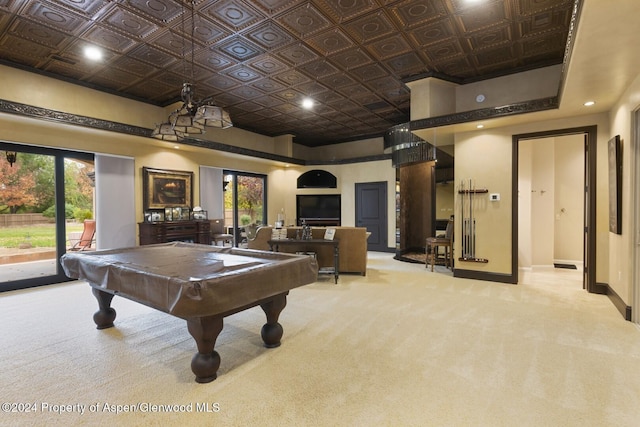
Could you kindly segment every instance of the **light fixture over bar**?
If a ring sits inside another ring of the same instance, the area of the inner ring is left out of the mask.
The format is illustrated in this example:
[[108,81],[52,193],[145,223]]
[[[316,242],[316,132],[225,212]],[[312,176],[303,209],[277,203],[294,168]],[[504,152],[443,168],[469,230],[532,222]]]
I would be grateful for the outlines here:
[[209,127],[221,128],[223,129],[228,128],[233,126],[228,112],[220,107],[211,105],[202,105],[197,110],[194,118],[196,123]]
[[176,142],[178,141],[178,136],[171,123],[165,122],[167,123],[162,123],[156,126],[154,130],[151,135],[152,137],[160,140]]
[[[157,125],[151,135],[154,138],[167,141],[178,141],[190,135],[204,134],[205,127],[226,128],[233,126],[228,112],[222,108],[211,104],[211,97],[198,100],[195,95],[195,87],[192,83],[184,82],[180,95],[183,105],[169,115],[168,121]],[[194,59],[194,38],[195,26],[194,1],[191,1],[191,81],[193,81]],[[184,8],[185,0],[182,4],[182,29],[185,34],[185,12]],[[185,57],[183,44],[183,62]]]

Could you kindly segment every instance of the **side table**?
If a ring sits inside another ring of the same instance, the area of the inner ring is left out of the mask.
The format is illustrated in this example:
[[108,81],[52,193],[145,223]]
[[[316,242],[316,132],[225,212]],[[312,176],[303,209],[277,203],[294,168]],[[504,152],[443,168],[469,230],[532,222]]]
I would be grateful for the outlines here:
[[325,267],[319,266],[318,274],[333,274],[334,276],[335,284],[337,284],[339,276],[339,241],[335,239],[334,240],[316,239],[277,239],[268,241],[271,251],[280,252],[280,247],[287,247],[288,251],[283,249],[282,252],[317,252],[317,246],[333,246],[334,250],[334,267]]

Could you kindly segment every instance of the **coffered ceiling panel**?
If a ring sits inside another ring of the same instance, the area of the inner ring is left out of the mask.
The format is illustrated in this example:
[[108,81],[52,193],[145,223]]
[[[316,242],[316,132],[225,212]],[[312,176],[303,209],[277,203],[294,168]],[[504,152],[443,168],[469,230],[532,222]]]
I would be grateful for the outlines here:
[[[129,0],[129,5],[138,12],[149,15],[157,20],[165,22],[170,22],[181,16],[182,8],[180,1],[164,0],[159,1],[157,0],[152,1],[144,0]],[[93,1],[88,1],[88,0],[83,3],[94,3]]]
[[150,35],[160,27],[140,15],[136,15],[134,10],[128,10],[123,7],[118,5],[106,16],[104,17],[103,21],[108,24],[130,36],[142,39]]
[[[42,0],[0,1],[0,63],[26,69],[156,105],[166,106],[178,101],[183,81],[194,83],[197,97],[210,97],[229,111],[235,126],[270,136],[293,133],[295,142],[312,147],[383,135],[389,127],[409,120],[410,93],[405,82],[434,75],[461,84],[562,62],[575,0],[307,0]],[[87,45],[99,46],[105,54],[99,63],[91,63],[81,55]],[[299,103],[307,96],[316,101],[313,110],[303,110]]]
[[200,8],[213,19],[230,29],[236,32],[253,25],[259,22],[263,22],[266,17],[249,5],[250,2],[245,2],[241,0],[220,0],[222,1],[213,2],[212,6]]
[[114,51],[117,53],[122,54],[131,49],[135,45],[135,41],[117,32],[98,25],[94,25],[86,32],[84,36],[87,41],[91,42],[95,45]]
[[364,43],[394,34],[397,30],[390,19],[386,14],[379,11],[370,13],[353,21],[344,22],[344,29],[353,37],[356,42]]

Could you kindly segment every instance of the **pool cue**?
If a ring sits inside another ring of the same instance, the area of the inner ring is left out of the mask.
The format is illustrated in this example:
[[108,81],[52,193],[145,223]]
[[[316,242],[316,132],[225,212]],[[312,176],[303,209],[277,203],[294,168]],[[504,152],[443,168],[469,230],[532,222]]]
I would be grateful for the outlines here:
[[470,237],[469,250],[470,258],[474,258],[474,235],[473,210],[473,182],[471,178],[469,180],[469,229],[470,227],[469,233]]
[[474,198],[475,184],[472,179],[471,181],[471,185],[470,200],[471,214],[470,215],[472,227],[471,236],[471,258],[475,259],[475,220],[473,214],[473,204]]
[[461,205],[460,209],[462,213],[462,220],[460,224],[462,225],[462,257],[464,260],[467,256],[467,226],[465,218],[466,212],[464,209],[464,198],[468,196],[465,194],[464,179],[460,183],[460,190],[462,197]]

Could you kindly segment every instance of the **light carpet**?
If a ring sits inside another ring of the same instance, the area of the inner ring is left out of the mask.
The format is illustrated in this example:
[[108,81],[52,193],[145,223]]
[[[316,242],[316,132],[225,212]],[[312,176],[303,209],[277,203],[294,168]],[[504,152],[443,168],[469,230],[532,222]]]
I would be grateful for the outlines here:
[[640,419],[640,330],[623,319],[607,297],[584,292],[575,271],[523,276],[520,286],[454,278],[443,269],[432,273],[422,265],[393,260],[391,254],[370,253],[367,276],[341,275],[337,286],[330,277],[292,291],[280,319],[285,331],[281,348],[265,349],[259,334],[265,316],[259,307],[228,317],[216,347],[222,358],[218,379],[208,384],[196,384],[189,364],[196,347],[182,320],[118,297],[111,304],[117,311],[116,327],[97,331],[91,318],[98,306],[86,283],[78,282],[0,294],[1,347],[0,402],[4,402],[0,425],[23,425],[362,426],[637,426]]

